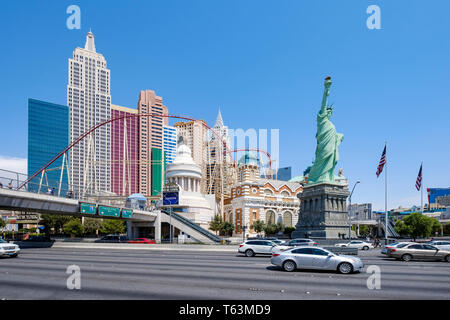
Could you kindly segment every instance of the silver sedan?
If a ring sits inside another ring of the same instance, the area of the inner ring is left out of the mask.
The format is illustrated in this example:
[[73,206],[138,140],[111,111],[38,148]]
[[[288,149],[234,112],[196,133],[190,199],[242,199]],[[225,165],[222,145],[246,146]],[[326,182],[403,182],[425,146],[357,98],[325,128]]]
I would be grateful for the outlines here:
[[329,270],[338,271],[341,273],[345,274],[362,271],[364,266],[363,262],[359,258],[351,256],[339,255],[333,253],[321,247],[297,247],[289,250],[274,252],[271,259],[271,263],[282,268],[286,271],[291,272],[297,269],[306,269]]

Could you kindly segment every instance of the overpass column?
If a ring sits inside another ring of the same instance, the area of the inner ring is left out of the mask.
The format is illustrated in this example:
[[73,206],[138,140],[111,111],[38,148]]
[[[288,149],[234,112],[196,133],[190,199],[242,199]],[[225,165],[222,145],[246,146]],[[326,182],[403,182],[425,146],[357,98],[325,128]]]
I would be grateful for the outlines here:
[[157,216],[154,222],[155,234],[155,240],[157,243],[161,243],[161,211],[157,210],[153,211],[157,213]]

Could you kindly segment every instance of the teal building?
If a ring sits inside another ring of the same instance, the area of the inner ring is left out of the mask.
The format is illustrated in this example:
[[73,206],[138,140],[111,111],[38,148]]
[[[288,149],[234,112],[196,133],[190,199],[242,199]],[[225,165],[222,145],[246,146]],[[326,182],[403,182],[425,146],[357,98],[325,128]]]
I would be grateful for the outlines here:
[[[36,172],[69,144],[69,110],[67,106],[55,104],[43,101],[32,99],[28,99],[28,141],[27,172],[29,177]],[[60,168],[63,160],[61,156],[60,159],[56,160],[49,168],[43,178],[41,192],[47,192],[49,188],[55,188],[55,195],[57,194],[61,171]],[[61,194],[64,195],[68,190],[68,180],[66,166],[63,172]],[[37,191],[41,177],[40,174],[32,180],[28,186],[28,190],[33,191]]]

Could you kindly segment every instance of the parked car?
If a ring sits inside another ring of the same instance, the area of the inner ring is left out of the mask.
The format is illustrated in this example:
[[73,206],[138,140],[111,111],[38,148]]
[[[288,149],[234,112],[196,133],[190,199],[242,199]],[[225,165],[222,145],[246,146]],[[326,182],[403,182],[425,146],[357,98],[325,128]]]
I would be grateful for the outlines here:
[[17,257],[20,251],[20,249],[18,245],[9,243],[2,239],[0,239],[0,256],[6,256],[13,257]]
[[335,254],[321,247],[301,246],[303,247],[297,247],[281,252],[275,252],[272,254],[271,263],[281,268],[286,271],[291,272],[297,269],[311,269],[337,271],[344,274],[362,271],[364,265],[360,258],[355,257]]
[[127,240],[126,236],[122,235],[107,235],[101,238],[102,239],[95,240],[95,242],[100,243],[126,243],[127,241]]
[[427,244],[409,243],[404,243],[396,246],[396,248],[389,248],[387,251],[387,256],[394,258],[399,260],[400,259],[404,261],[417,260],[431,260],[435,261],[438,260],[442,261],[450,262],[450,251],[445,250],[441,250],[438,248]]
[[446,240],[434,240],[427,243],[428,244],[442,250],[445,250],[450,251],[450,241]]
[[278,245],[285,244],[286,242],[286,241],[278,239],[279,238],[271,237],[250,237],[246,239],[249,240],[268,240],[273,242],[277,244]]
[[276,248],[278,252],[279,251],[284,251],[290,249],[294,248],[292,247],[305,246],[316,246],[319,244],[313,240],[309,239],[301,238],[297,238],[299,239],[295,239],[288,241],[287,241],[281,244]]
[[409,243],[415,243],[413,242],[395,242],[385,245],[383,245],[381,251],[382,254],[387,254],[387,250],[390,248],[396,248],[398,245],[406,243],[406,244]]
[[248,240],[243,243],[239,245],[238,251],[239,253],[243,253],[248,257],[252,257],[256,255],[256,254],[260,254],[271,255],[274,248],[277,247],[277,244],[271,241],[267,240]]
[[374,244],[359,240],[353,240],[347,243],[341,243],[335,244],[335,246],[340,247],[357,248],[363,250],[368,250],[375,247],[372,245]]
[[144,238],[137,238],[133,240],[128,240],[127,243],[134,243],[151,244],[156,244],[156,241],[152,239]]

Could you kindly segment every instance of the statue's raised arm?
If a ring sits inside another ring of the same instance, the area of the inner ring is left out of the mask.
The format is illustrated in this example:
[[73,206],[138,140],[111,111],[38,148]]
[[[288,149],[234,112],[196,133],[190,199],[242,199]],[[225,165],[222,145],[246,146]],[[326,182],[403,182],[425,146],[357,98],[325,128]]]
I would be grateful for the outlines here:
[[331,78],[329,75],[326,79],[325,77],[324,87],[325,87],[322,100],[321,109],[320,113],[325,113],[328,105],[328,98],[330,90],[330,87],[332,83]]

